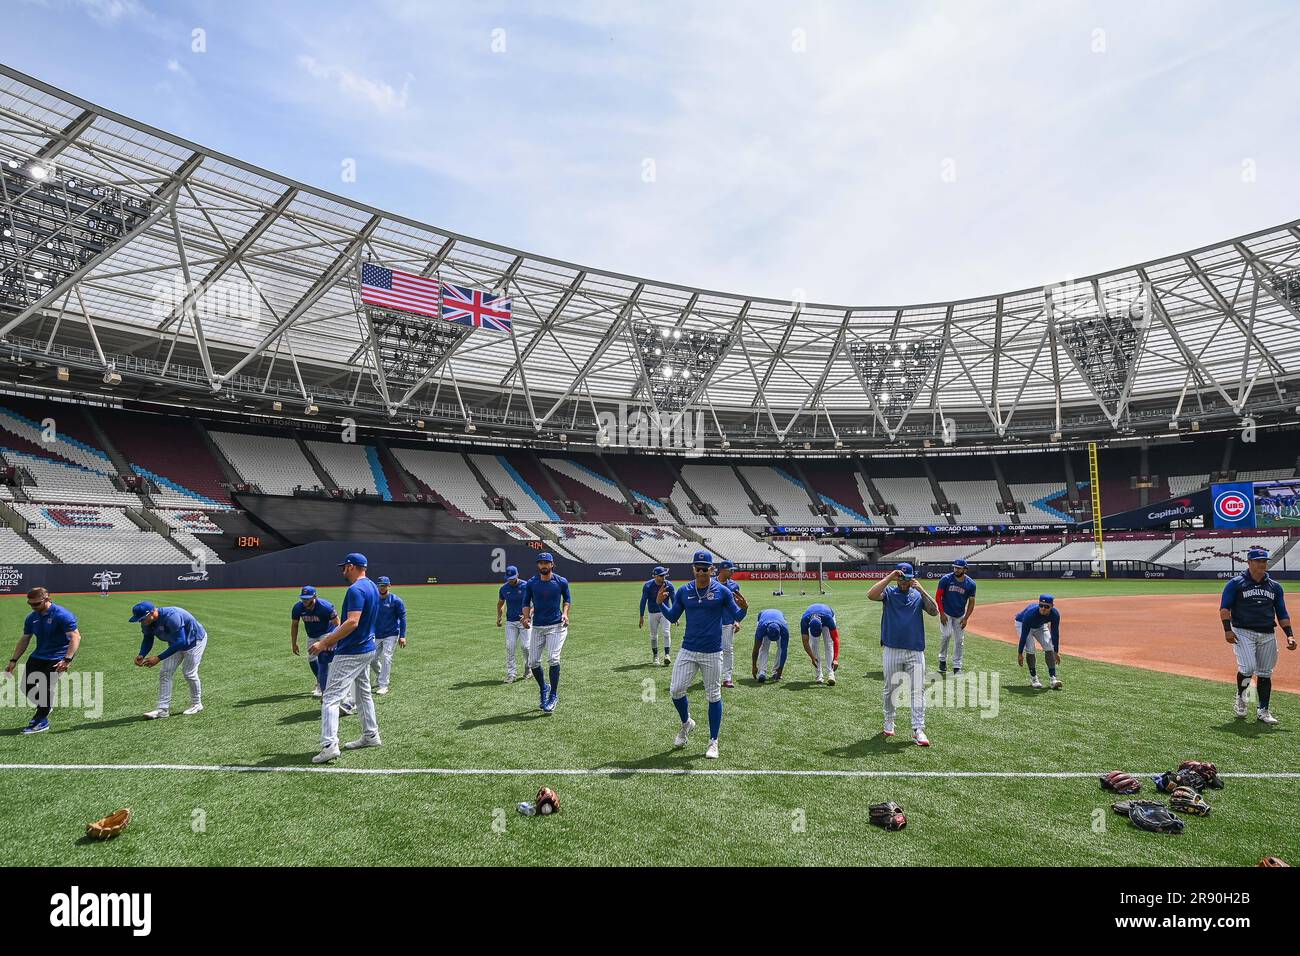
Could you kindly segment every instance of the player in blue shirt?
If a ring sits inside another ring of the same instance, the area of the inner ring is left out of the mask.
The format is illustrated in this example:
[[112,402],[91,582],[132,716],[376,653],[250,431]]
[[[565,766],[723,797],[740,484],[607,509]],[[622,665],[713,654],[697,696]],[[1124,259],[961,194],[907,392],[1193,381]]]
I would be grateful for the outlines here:
[[35,587],[28,592],[27,601],[30,611],[24,622],[23,633],[5,669],[5,674],[11,674],[34,637],[36,644],[25,665],[23,684],[26,697],[35,708],[35,713],[23,731],[25,735],[40,733],[49,729],[48,717],[54,702],[54,692],[60,675],[65,672],[77,653],[81,639],[76,617],[66,609],[53,603],[45,587]]
[[960,673],[963,661],[965,630],[976,604],[976,583],[968,573],[966,559],[958,558],[952,562],[952,571],[939,579],[935,597],[939,609],[941,640],[939,655],[939,675],[946,675],[947,654],[950,643],[954,646],[953,663],[953,674]]
[[744,596],[713,579],[713,559],[710,552],[702,550],[694,552],[692,566],[694,580],[681,586],[673,593],[667,584],[661,589],[659,600],[670,623],[674,623],[685,613],[687,624],[670,682],[670,695],[682,721],[681,729],[674,741],[674,747],[685,747],[695,723],[690,717],[687,693],[698,672],[704,684],[708,701],[710,740],[704,756],[711,759],[718,758],[718,740],[723,712],[721,691],[722,683],[723,626],[724,614],[737,623],[745,617],[747,606]]
[[[179,607],[158,607],[147,600],[133,606],[130,621],[141,623],[142,639],[140,650],[134,661],[137,666],[153,667],[161,665],[158,704],[157,708],[144,714],[145,719],[167,718],[170,714],[170,705],[175,671],[180,668],[190,688],[191,704],[183,713],[192,716],[203,711],[201,681],[199,677],[199,667],[206,649],[207,631],[188,611]],[[163,641],[168,647],[160,656],[150,654],[156,639]]]
[[[308,585],[301,589],[299,599],[291,611],[291,649],[294,655],[300,655],[298,640],[299,622],[303,625],[309,645],[323,637],[340,623],[337,613],[330,601],[319,598],[315,587]],[[332,650],[319,655],[308,654],[308,661],[316,680],[311,696],[321,698],[327,683],[329,663],[334,656]],[[349,716],[355,713],[355,705],[349,696],[340,706],[340,713]]]
[[391,591],[391,579],[382,575],[377,581],[380,598],[376,622],[376,635],[377,655],[370,667],[377,677],[376,695],[384,696],[389,692],[393,655],[396,647],[407,647],[407,613],[405,604],[401,597]]
[[[568,580],[554,573],[554,557],[548,552],[542,552],[537,559],[538,572],[526,583],[524,605],[521,618],[524,628],[532,630],[529,642],[529,667],[540,689],[540,709],[551,714],[557,705],[561,650],[567,637],[571,599]],[[549,659],[549,684],[542,670],[541,662],[544,651]]]
[[[722,662],[722,688],[734,688],[734,642],[738,627],[738,621],[732,617],[730,610],[724,606],[722,620],[723,655]],[[740,593],[740,584],[733,579],[734,563],[725,559],[717,564],[716,580],[735,594]]]
[[663,616],[663,607],[658,602],[658,595],[666,583],[672,589],[672,584],[668,577],[668,569],[662,566],[656,566],[652,572],[652,578],[644,583],[641,594],[639,628],[645,627],[647,610],[649,610],[650,640],[652,655],[652,664],[657,665],[659,661],[658,652],[658,635],[662,633],[664,650],[663,663],[665,667],[671,663],[670,649],[671,637],[671,625]]
[[1235,713],[1239,718],[1247,715],[1246,692],[1254,675],[1257,683],[1257,720],[1271,726],[1279,722],[1270,709],[1272,674],[1279,656],[1274,626],[1280,625],[1286,636],[1288,650],[1295,651],[1296,643],[1282,586],[1268,575],[1269,552],[1260,546],[1248,549],[1246,571],[1228,581],[1222,593],[1220,615],[1226,641],[1232,644],[1237,661]]
[[1051,689],[1058,690],[1063,686],[1055,671],[1059,658],[1060,628],[1060,612],[1054,605],[1054,597],[1050,594],[1042,594],[1037,601],[1028,605],[1014,617],[1019,626],[1020,632],[1018,651],[1018,662],[1022,667],[1028,660],[1028,668],[1031,679],[1031,687],[1040,690],[1043,686],[1036,673],[1036,658],[1034,652],[1034,642],[1042,647],[1048,667]]
[[310,645],[309,653],[335,652],[329,664],[327,682],[322,698],[321,751],[311,759],[315,763],[329,762],[339,757],[338,730],[340,707],[350,692],[360,712],[362,723],[362,736],[343,745],[347,750],[382,746],[369,677],[369,668],[376,655],[375,633],[380,597],[377,587],[367,576],[368,562],[365,555],[354,552],[348,554],[339,566],[348,585],[342,606],[341,623],[323,637]]
[[776,641],[779,645],[779,660],[769,679],[773,682],[780,680],[788,655],[790,636],[788,624],[783,613],[777,609],[765,609],[759,613],[757,620],[752,658],[752,674],[760,684],[768,681],[767,668],[771,646]]
[[805,611],[800,620],[800,633],[804,649],[814,664],[817,684],[826,683],[832,686],[836,683],[835,668],[838,651],[838,629],[833,609],[823,603],[814,603]]
[[924,730],[925,625],[921,614],[936,616],[939,608],[916,579],[912,565],[904,561],[868,591],[868,600],[883,603],[881,623],[882,658],[884,675],[884,737],[894,737],[897,704],[905,689],[909,690],[913,739],[919,746],[930,746]]
[[511,565],[505,570],[505,582],[499,589],[497,607],[497,627],[503,627],[503,610],[505,614],[506,662],[506,684],[513,683],[517,679],[516,660],[516,648],[526,668],[532,632],[523,626],[521,618],[525,597],[525,583],[519,576],[518,567]]

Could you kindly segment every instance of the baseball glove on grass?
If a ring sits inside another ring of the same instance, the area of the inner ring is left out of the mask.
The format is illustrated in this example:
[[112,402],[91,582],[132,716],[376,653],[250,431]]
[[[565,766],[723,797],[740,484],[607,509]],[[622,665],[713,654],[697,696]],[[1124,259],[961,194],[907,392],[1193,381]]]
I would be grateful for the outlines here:
[[537,812],[542,815],[548,815],[559,811],[560,805],[560,801],[557,793],[553,790],[547,787],[543,787],[539,789],[536,799]]
[[869,805],[869,818],[870,822],[883,828],[888,831],[895,831],[903,829],[906,825],[906,817],[902,807],[895,802],[890,801],[882,803]]
[[1161,808],[1165,806],[1162,802],[1143,799],[1120,801],[1112,804],[1112,808],[1116,813],[1126,817],[1130,815],[1132,809],[1136,807]]
[[1120,771],[1111,771],[1099,777],[1101,788],[1125,795],[1136,793],[1141,790],[1141,785],[1137,778],[1127,773]]
[[1198,792],[1187,786],[1179,786],[1170,794],[1170,808],[1178,812],[1198,816],[1207,816],[1210,812],[1210,806]]
[[1178,771],[1192,771],[1200,775],[1204,782],[1204,786],[1213,789],[1222,789],[1224,785],[1223,781],[1219,776],[1216,765],[1210,762],[1195,760],[1185,760],[1179,766]]
[[1152,832],[1179,834],[1183,832],[1185,826],[1184,821],[1177,817],[1162,805],[1152,806],[1133,806],[1129,814],[1130,821],[1138,828]]
[[1258,868],[1278,868],[1282,867],[1289,868],[1291,865],[1275,856],[1268,856],[1261,859],[1256,865]]
[[116,836],[124,831],[132,818],[132,810],[128,808],[122,808],[111,814],[86,825],[86,831],[88,836],[94,839],[106,840]]

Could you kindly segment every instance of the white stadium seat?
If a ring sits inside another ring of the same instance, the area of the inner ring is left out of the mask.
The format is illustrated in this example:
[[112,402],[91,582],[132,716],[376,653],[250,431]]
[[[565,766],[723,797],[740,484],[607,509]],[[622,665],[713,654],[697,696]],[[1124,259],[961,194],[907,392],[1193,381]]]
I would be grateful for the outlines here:
[[211,437],[245,482],[258,486],[267,495],[292,495],[296,487],[309,489],[321,487],[321,481],[294,439],[288,438],[227,432],[211,431]]
[[10,528],[0,528],[0,564],[46,564],[50,563],[46,557],[38,551],[16,531]]
[[814,512],[806,487],[792,475],[774,466],[740,465],[739,470],[761,501],[775,509],[778,524],[795,525],[825,524],[825,517]]
[[877,489],[886,503],[891,504],[897,509],[896,521],[902,525],[926,525],[947,524],[946,520],[935,513],[933,491],[928,479],[923,477],[890,477],[873,479]]
[[307,441],[307,446],[339,488],[347,490],[357,490],[376,495],[380,493],[366,446],[354,443]]
[[752,513],[750,499],[739,479],[730,466],[718,465],[685,464],[681,468],[682,478],[701,501],[715,509],[714,518],[720,525],[762,527],[770,524],[766,517]]
[[960,510],[954,515],[959,524],[1002,523],[1008,521],[1008,516],[997,508],[1002,499],[997,480],[955,480],[939,482],[940,486],[950,503],[957,505]]
[[505,517],[501,511],[490,508],[484,501],[485,492],[461,454],[447,451],[394,447],[393,452],[400,465],[455,508],[470,518],[477,520],[500,521]]

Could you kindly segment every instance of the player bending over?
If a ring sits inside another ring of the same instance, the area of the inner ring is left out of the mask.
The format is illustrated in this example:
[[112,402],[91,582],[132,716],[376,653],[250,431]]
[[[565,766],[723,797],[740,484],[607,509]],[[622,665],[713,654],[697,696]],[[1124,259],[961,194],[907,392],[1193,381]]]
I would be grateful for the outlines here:
[[1058,690],[1063,686],[1056,672],[1059,661],[1060,626],[1060,612],[1054,606],[1054,597],[1050,594],[1042,594],[1036,603],[1031,603],[1014,617],[1020,628],[1018,651],[1018,664],[1023,667],[1027,661],[1032,687],[1040,690],[1043,686],[1037,675],[1034,647],[1035,642],[1043,649],[1049,675],[1051,689]]
[[[738,619],[733,618],[728,607],[724,605],[722,617],[722,688],[734,688],[734,652],[735,636],[738,630]],[[717,564],[716,580],[734,594],[740,593],[740,584],[733,579],[734,563],[725,559]]]
[[1275,620],[1286,634],[1288,650],[1296,650],[1296,642],[1284,599],[1283,587],[1268,575],[1269,551],[1259,546],[1247,551],[1247,570],[1227,583],[1222,594],[1220,614],[1226,641],[1232,644],[1237,661],[1237,690],[1234,708],[1237,717],[1247,717],[1246,692],[1254,675],[1257,683],[1257,721],[1271,725],[1279,722],[1270,709],[1272,674],[1279,656],[1275,633]]
[[924,730],[925,709],[924,692],[925,665],[924,661],[925,631],[922,613],[936,617],[939,608],[915,578],[912,565],[904,562],[869,590],[867,599],[883,603],[881,627],[882,660],[884,675],[884,736],[891,737],[895,735],[896,696],[906,682],[910,691],[910,703],[913,739],[918,746],[930,746]]
[[[340,623],[334,605],[318,596],[315,586],[306,585],[301,590],[300,595],[291,612],[291,651],[296,656],[300,655],[298,636],[300,620],[306,633],[309,645],[320,639]],[[327,652],[323,655],[314,655],[308,652],[308,663],[316,679],[312,692],[312,697],[322,698],[327,681],[329,663],[333,656],[333,652]],[[345,715],[355,714],[355,706],[350,698],[340,705],[340,711]]]
[[330,762],[340,756],[338,740],[338,723],[341,705],[350,692],[356,702],[362,721],[362,737],[344,744],[344,748],[350,750],[382,746],[369,677],[369,668],[376,655],[375,630],[379,600],[379,591],[367,575],[368,561],[364,555],[356,552],[348,554],[339,566],[348,585],[343,602],[341,623],[323,637],[310,645],[309,652],[321,655],[332,651],[322,703],[320,752],[311,758],[314,763]]
[[[544,551],[537,558],[538,571],[526,584],[521,621],[525,630],[532,629],[529,645],[529,667],[540,689],[540,709],[551,714],[557,705],[561,652],[567,636],[571,598],[567,579],[555,574],[553,555]],[[549,685],[541,667],[543,652],[547,654],[549,665]]]
[[704,685],[707,699],[710,740],[705,754],[706,758],[715,759],[719,756],[718,741],[722,718],[722,624],[724,607],[736,623],[745,617],[747,606],[744,596],[712,578],[713,559],[710,552],[701,550],[694,552],[692,566],[694,580],[677,588],[674,595],[666,583],[660,593],[659,600],[670,623],[674,623],[685,613],[687,622],[680,650],[671,675],[670,695],[682,721],[680,731],[673,741],[678,749],[687,745],[690,733],[696,725],[689,713],[688,691],[698,672]]
[[800,630],[803,647],[814,664],[817,684],[826,683],[833,686],[836,682],[835,670],[838,666],[839,646],[839,636],[833,609],[823,603],[815,603],[806,610],[800,619]]
[[779,681],[787,660],[790,638],[788,624],[782,611],[775,609],[765,609],[758,614],[752,658],[752,674],[760,683],[764,683],[769,679],[767,671],[771,646],[776,641],[779,645],[779,660],[770,677],[771,682]]
[[941,676],[946,674],[947,654],[950,643],[954,644],[953,659],[953,674],[960,673],[963,661],[965,630],[975,608],[976,600],[976,583],[967,572],[967,561],[959,557],[952,562],[952,572],[940,578],[935,596],[939,611],[941,634],[938,669]]
[[506,684],[512,683],[517,679],[516,650],[524,666],[528,667],[530,631],[524,627],[521,620],[525,594],[525,582],[519,577],[518,568],[512,565],[505,570],[505,582],[499,589],[496,626],[503,627],[503,610],[505,615]]
[[24,668],[23,684],[26,697],[35,708],[35,713],[22,732],[25,736],[49,730],[48,718],[53,706],[55,688],[61,674],[65,672],[77,653],[81,639],[76,618],[70,611],[53,603],[45,587],[35,587],[28,592],[27,601],[30,611],[24,622],[23,633],[5,669],[5,674],[12,674],[19,660],[34,637],[37,643]]
[[[190,688],[191,704],[183,713],[192,716],[203,711],[201,681],[199,675],[199,667],[206,648],[206,630],[189,612],[179,607],[156,607],[152,602],[144,601],[133,606],[129,621],[141,623],[142,641],[140,650],[133,662],[138,666],[152,667],[161,665],[158,704],[157,708],[142,715],[148,720],[169,717],[174,675],[176,670],[180,668]],[[150,654],[156,639],[162,640],[168,647],[161,655],[154,656]]]
[[668,576],[668,570],[662,566],[657,566],[653,569],[652,578],[643,585],[640,603],[638,628],[644,627],[648,609],[650,630],[649,638],[652,655],[652,664],[659,664],[658,637],[662,632],[664,653],[663,658],[664,667],[671,663],[670,651],[671,633],[670,623],[663,617],[663,606],[658,603],[658,593],[667,585],[671,590],[673,586]]
[[403,599],[391,591],[391,580],[386,576],[380,576],[377,581],[380,598],[376,622],[376,636],[377,654],[370,667],[377,677],[376,694],[382,696],[388,694],[395,646],[406,647],[407,612]]

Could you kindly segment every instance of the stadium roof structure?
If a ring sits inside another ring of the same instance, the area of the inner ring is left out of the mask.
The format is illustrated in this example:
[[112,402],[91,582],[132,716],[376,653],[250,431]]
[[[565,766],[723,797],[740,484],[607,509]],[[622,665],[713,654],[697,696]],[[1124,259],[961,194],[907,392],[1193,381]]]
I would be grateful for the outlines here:
[[[527,253],[447,231],[302,184],[132,120],[0,65],[0,379],[12,387],[104,393],[114,400],[177,403],[245,413],[347,417],[376,424],[464,431],[469,425],[519,439],[594,439],[599,415],[624,407],[658,415],[665,428],[690,411],[709,433],[739,447],[867,447],[929,440],[990,443],[1169,433],[1191,424],[1294,419],[1300,364],[1300,221],[1117,270],[1036,288],[956,301],[900,306],[850,306],[749,297],[634,277]],[[446,336],[447,322],[368,311],[358,297],[362,262],[512,297],[514,333],[473,329]],[[390,362],[393,347],[407,352],[401,372]]]

